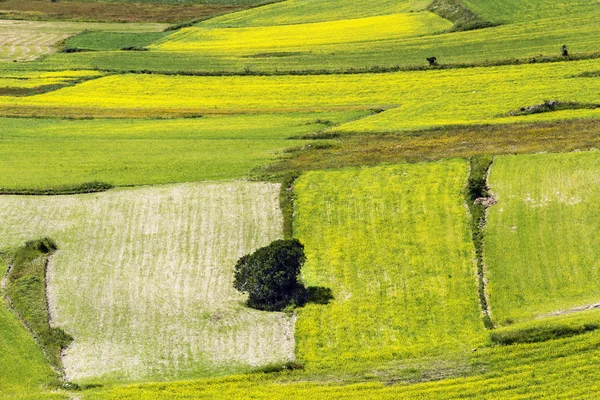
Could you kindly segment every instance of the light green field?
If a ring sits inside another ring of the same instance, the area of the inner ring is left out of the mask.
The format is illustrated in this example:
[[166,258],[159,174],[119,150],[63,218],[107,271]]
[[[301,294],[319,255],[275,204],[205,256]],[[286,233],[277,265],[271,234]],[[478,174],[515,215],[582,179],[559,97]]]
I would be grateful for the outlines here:
[[0,113],[12,115],[119,116],[129,113],[133,116],[179,115],[352,110],[382,107],[390,110],[371,117],[342,125],[338,130],[349,131],[376,132],[424,128],[443,125],[507,123],[539,121],[600,116],[600,109],[569,110],[508,118],[509,112],[551,99],[569,102],[600,104],[600,78],[573,78],[576,74],[600,68],[600,60],[582,61],[499,67],[371,74],[306,76],[255,76],[199,77],[126,74],[104,77],[45,94],[21,98],[0,97]]
[[[22,324],[7,308],[7,304],[3,296],[0,301],[0,398],[23,399],[49,398],[63,399],[62,395],[43,394],[44,389],[48,390],[59,385],[57,374],[52,369],[38,346],[29,333]],[[0,255],[0,276],[4,276],[7,266]],[[2,295],[3,289],[0,289],[0,295]]]
[[598,9],[598,3],[594,1],[582,0],[546,0],[542,1],[536,0],[463,0],[465,5],[488,20],[496,22],[507,23],[521,22],[542,19],[550,17],[563,17],[576,15],[583,16]]
[[147,380],[220,375],[245,371],[254,366],[294,359],[294,320],[281,313],[268,313],[247,309],[242,302],[244,298],[232,286],[234,264],[239,257],[282,236],[282,219],[279,207],[279,184],[233,182],[213,184],[185,184],[112,191],[102,194],[46,197],[0,196],[0,219],[4,222],[0,237],[0,247],[16,246],[33,237],[53,237],[59,247],[48,267],[48,295],[52,321],[75,338],[62,357],[67,379],[77,381]]
[[498,204],[490,209],[486,229],[485,258],[488,270],[488,287],[493,318],[501,324],[535,317],[545,314],[600,302],[600,277],[597,272],[600,267],[598,252],[600,228],[597,217],[600,212],[597,199],[600,194],[600,154],[596,152],[549,155],[504,156],[496,158],[492,167],[489,182]]
[[81,120],[77,121],[45,119],[0,119],[0,188],[23,189],[56,187],[94,181],[101,181],[120,186],[240,178],[248,176],[252,171],[284,155],[283,150],[290,147],[303,146],[305,142],[286,140],[290,136],[304,134],[329,128],[318,121],[342,122],[361,117],[364,112],[338,113],[240,116],[169,120]]
[[468,210],[464,207],[463,193],[468,171],[468,162],[456,160],[446,162],[306,173],[293,185],[296,195],[294,233],[306,246],[307,262],[303,269],[302,278],[306,285],[330,288],[335,299],[328,305],[308,305],[299,311],[296,334],[298,359],[306,361],[307,368],[324,367],[343,368],[356,363],[407,358],[422,355],[435,355],[446,352],[466,352],[481,343],[484,333],[477,297],[473,246],[470,235]]
[[427,5],[429,1],[417,0],[366,0],[358,2],[350,2],[342,0],[288,0],[262,7],[226,15],[210,19],[199,24],[204,27],[239,27],[284,25],[341,20],[410,12],[423,10]]

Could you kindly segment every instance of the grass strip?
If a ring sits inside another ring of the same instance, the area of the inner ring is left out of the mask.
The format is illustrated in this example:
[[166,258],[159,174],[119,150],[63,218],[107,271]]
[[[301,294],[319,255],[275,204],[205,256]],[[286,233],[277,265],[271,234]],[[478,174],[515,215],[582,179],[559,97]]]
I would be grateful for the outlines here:
[[56,245],[49,237],[38,240],[30,241],[23,246],[8,254],[10,268],[7,274],[6,287],[6,294],[16,313],[31,331],[51,363],[55,368],[62,369],[61,352],[73,339],[61,329],[50,326],[50,317],[46,293],[46,271],[49,257],[58,249]]

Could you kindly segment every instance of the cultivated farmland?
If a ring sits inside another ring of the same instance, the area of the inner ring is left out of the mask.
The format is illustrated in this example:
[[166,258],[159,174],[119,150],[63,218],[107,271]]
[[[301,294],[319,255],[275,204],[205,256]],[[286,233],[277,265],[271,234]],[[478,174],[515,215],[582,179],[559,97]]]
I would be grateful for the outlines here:
[[295,234],[306,246],[308,262],[302,275],[306,285],[330,288],[335,299],[328,305],[309,305],[300,311],[297,324],[297,356],[311,367],[349,364],[422,355],[435,355],[445,351],[462,352],[481,343],[483,328],[476,293],[474,250],[470,237],[468,212],[463,203],[463,188],[466,182],[468,165],[463,161],[449,161],[440,163],[308,173],[295,183],[296,201]]
[[78,381],[103,380],[140,380],[222,374],[294,358],[294,320],[284,314],[253,311],[241,305],[243,297],[232,288],[233,266],[239,256],[282,236],[282,221],[278,203],[279,185],[260,183],[222,183],[218,184],[192,184],[113,191],[103,194],[48,198],[9,196],[0,198],[0,219],[4,222],[0,237],[0,248],[17,246],[32,238],[50,236],[56,240],[60,250],[53,256],[49,269],[48,293],[53,322],[76,338],[62,359],[68,379]]
[[[377,107],[390,110],[368,118],[342,125],[338,130],[345,131],[374,132],[415,129],[446,125],[530,122],[572,118],[597,117],[600,111],[600,79],[577,77],[580,74],[600,68],[599,60],[532,65],[373,74],[306,76],[242,76],[208,77],[168,76],[130,74],[109,76],[45,94],[23,98],[0,97],[0,115],[47,115],[113,117],[128,115],[136,117],[279,112],[355,110]],[[509,112],[551,99],[573,104],[574,109],[521,116],[509,116]]]
[[600,154],[594,151],[589,152],[548,155],[505,156],[496,158],[492,167],[489,182],[498,204],[490,209],[486,233],[486,263],[488,267],[489,291],[492,312],[498,323],[503,324],[597,303],[600,299],[597,250],[600,225],[597,220],[598,210]]

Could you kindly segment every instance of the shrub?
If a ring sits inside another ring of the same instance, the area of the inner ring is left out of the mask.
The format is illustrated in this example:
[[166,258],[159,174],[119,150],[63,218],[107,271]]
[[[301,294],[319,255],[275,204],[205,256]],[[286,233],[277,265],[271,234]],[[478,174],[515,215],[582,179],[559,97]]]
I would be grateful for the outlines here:
[[290,240],[278,240],[265,247],[259,249],[255,252],[240,258],[235,267],[234,287],[238,290],[250,294],[246,304],[252,308],[268,311],[280,311],[291,304],[301,302],[306,295],[306,290],[298,281],[301,267],[305,261],[304,246],[296,239]]

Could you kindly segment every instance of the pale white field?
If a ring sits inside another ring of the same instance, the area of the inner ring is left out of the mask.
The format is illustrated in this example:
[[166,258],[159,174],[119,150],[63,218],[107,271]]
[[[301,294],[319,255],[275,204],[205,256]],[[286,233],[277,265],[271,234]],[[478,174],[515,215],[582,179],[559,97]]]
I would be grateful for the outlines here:
[[282,236],[282,218],[278,203],[279,185],[266,183],[227,182],[183,184],[113,190],[105,193],[54,197],[0,196],[0,248],[20,245],[27,240],[45,236],[52,237],[60,247],[52,258],[48,271],[48,292],[53,324],[62,327],[76,339],[63,356],[67,379],[80,382],[123,380],[170,379],[230,373],[261,365],[292,360],[294,356],[294,319],[282,313],[265,313],[245,308],[243,298],[232,286],[234,265],[239,257]]

